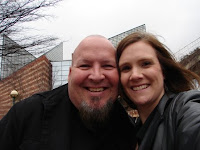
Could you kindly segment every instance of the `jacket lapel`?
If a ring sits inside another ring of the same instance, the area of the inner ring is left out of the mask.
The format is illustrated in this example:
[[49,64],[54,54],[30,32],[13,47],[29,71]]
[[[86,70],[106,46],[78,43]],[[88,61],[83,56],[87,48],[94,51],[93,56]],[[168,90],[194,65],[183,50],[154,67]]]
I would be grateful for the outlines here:
[[[157,133],[159,126],[163,120],[164,116],[164,112],[166,104],[169,98],[166,94],[162,97],[162,98],[160,102],[156,108],[157,109],[153,118],[149,126],[147,131],[146,132],[144,137],[139,147],[139,150],[148,150],[152,149],[154,142],[155,137]],[[162,141],[161,138],[160,140]],[[159,144],[161,144],[160,142]]]

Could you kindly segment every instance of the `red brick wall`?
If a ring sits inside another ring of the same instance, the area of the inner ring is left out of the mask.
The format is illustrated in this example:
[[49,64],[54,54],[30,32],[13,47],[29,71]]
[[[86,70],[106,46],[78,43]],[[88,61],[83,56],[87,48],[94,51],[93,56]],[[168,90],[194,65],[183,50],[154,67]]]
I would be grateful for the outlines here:
[[52,66],[48,59],[44,56],[42,56],[37,59],[22,68],[8,77],[0,81],[0,119],[7,113],[12,106],[12,98],[10,97],[10,93],[12,90],[16,90],[19,92],[19,96],[16,99],[16,101],[20,101],[36,93],[49,90],[52,88]]

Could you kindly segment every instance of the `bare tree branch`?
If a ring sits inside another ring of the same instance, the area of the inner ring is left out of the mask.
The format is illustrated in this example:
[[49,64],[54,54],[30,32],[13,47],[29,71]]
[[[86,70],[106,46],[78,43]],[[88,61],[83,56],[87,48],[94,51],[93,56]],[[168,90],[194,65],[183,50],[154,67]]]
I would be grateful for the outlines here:
[[10,28],[17,24],[26,22],[35,21],[45,16],[45,15],[40,12],[39,10],[40,10],[47,7],[53,6],[61,0],[1,0],[0,5],[0,34],[1,34]]
[[[31,53],[31,54],[38,55],[47,51],[54,46],[54,42],[58,39],[56,37],[48,36],[33,36],[23,35],[22,31],[26,30],[28,30],[24,28],[23,23],[31,22],[50,16],[44,13],[45,8],[48,8],[54,6],[59,2],[63,0],[1,0],[0,3],[0,57],[8,55],[12,53],[16,53],[22,55],[23,55],[24,48],[25,49]],[[6,46],[2,38],[6,36],[12,38],[19,46],[13,45],[9,43],[8,42]]]

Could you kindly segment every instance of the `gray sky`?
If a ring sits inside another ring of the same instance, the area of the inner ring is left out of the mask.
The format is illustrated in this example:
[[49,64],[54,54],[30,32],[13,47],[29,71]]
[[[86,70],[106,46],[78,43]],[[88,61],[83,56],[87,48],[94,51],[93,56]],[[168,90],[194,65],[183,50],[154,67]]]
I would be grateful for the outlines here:
[[71,53],[80,41],[85,37],[91,34],[100,34],[108,38],[138,26],[145,24],[147,31],[157,35],[161,36],[160,40],[170,48],[172,52],[176,52],[188,44],[200,37],[200,0],[64,0],[55,7],[50,9],[47,12],[54,15],[55,17],[51,19],[38,21],[39,22],[33,24],[40,32],[44,32],[46,34],[50,34],[58,36],[62,41],[67,41],[66,44],[67,50],[63,53],[65,53],[65,59],[71,59]]

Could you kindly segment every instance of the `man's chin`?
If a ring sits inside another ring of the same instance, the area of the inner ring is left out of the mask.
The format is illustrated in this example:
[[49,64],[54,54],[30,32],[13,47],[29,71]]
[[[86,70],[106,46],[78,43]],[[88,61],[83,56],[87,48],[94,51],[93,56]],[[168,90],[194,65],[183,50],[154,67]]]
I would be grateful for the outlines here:
[[109,122],[113,105],[113,103],[112,101],[108,101],[105,105],[100,107],[101,106],[90,106],[86,103],[83,101],[79,110],[79,113],[82,120],[88,129],[94,130],[98,128],[104,128],[107,124]]

